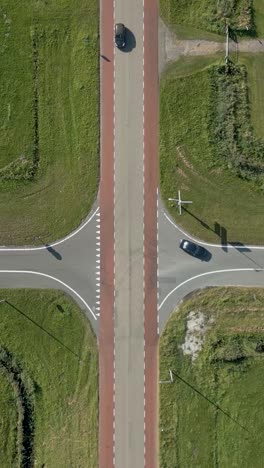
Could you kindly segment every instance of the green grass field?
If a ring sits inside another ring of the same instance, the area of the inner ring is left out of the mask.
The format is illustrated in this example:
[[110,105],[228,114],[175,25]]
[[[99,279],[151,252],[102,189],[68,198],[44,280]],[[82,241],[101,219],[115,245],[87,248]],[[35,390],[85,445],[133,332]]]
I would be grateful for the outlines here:
[[251,105],[251,118],[255,133],[258,138],[264,139],[264,90],[262,76],[264,68],[264,56],[261,54],[244,54],[239,56],[239,61],[247,66],[248,78],[249,94]]
[[[236,176],[229,170],[215,164],[214,150],[213,145],[209,143],[209,120],[210,86],[208,71],[209,66],[222,63],[221,58],[212,56],[207,58],[183,58],[168,68],[161,81],[160,96],[160,184],[162,197],[175,221],[192,234],[207,241],[220,242],[235,242],[259,244],[263,243],[263,192],[257,189],[249,182],[243,180]],[[264,64],[262,56],[255,55],[254,59],[240,56],[239,60],[244,62],[247,66],[248,72],[250,105],[253,125],[259,120],[257,136],[261,136],[264,113],[260,100],[259,81],[255,79]],[[184,209],[181,218],[174,204],[168,204],[167,199],[176,195],[179,188],[183,199],[193,200],[193,204]]]
[[0,49],[0,209],[1,221],[0,244],[32,244],[46,242],[62,237],[76,227],[88,213],[96,196],[99,173],[99,81],[98,4],[97,0],[81,1],[60,0],[14,1],[3,0],[1,4],[0,25],[1,44]]
[[264,37],[264,4],[262,0],[254,0],[253,5],[254,5],[255,17],[256,30],[259,37]]
[[160,0],[160,10],[161,16],[168,26],[174,30],[180,38],[218,39],[211,34],[225,34],[226,21],[231,28],[242,34],[250,35],[255,34],[261,35],[264,25],[264,21],[262,0],[220,0],[216,2],[213,0],[191,0],[187,2],[183,0]]
[[[1,298],[5,298],[7,302],[0,304],[0,346],[8,350],[23,369],[24,375],[31,379],[35,387],[34,434],[33,446],[34,456],[34,466],[41,468],[46,467],[56,468],[85,467],[96,467],[98,463],[98,355],[95,337],[87,320],[73,300],[59,291],[51,290],[1,290]],[[0,433],[0,465],[4,468],[13,468],[17,442],[17,409],[16,395],[5,374],[0,371],[0,412],[1,416]]]
[[[160,384],[160,468],[218,467],[225,468],[237,467],[250,468],[262,468],[264,453],[263,439],[264,369],[264,289],[216,288],[200,292],[184,303],[170,318],[160,340],[160,380],[169,380],[169,370],[173,371],[173,383]],[[192,354],[188,354],[191,342]]]

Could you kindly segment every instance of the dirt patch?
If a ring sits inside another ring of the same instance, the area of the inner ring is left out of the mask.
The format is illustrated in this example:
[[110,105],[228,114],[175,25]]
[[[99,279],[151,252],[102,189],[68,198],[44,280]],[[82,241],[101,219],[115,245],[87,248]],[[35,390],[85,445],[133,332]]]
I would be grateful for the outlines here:
[[[182,56],[200,56],[213,55],[223,51],[223,59],[225,55],[225,42],[220,42],[204,40],[179,40],[176,35],[166,25],[160,18],[159,23],[159,73],[161,74],[167,64],[171,62],[176,61]],[[264,39],[255,39],[241,40],[237,42],[230,40],[229,45],[229,51],[237,53],[242,52],[255,53],[264,52]]]
[[183,146],[178,146],[177,148],[176,146],[177,155],[181,160],[187,168],[189,168],[193,173],[194,169],[193,166],[187,158],[185,154],[185,151]]
[[183,178],[186,179],[187,177],[187,176],[183,170],[182,168],[178,167],[177,170],[178,174]]
[[208,320],[206,316],[200,311],[191,311],[188,315],[187,319],[185,341],[180,347],[182,350],[184,355],[190,355],[193,361],[196,359],[203,346],[205,333],[213,322],[213,320]]

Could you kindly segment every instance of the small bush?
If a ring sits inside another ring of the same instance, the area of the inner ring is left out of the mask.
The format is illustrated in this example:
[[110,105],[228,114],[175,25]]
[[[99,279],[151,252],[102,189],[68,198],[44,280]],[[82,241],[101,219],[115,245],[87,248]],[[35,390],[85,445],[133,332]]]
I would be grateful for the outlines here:
[[227,66],[215,66],[209,69],[210,91],[209,118],[209,133],[210,143],[213,144],[215,161],[218,165],[226,166],[241,178],[248,180],[254,181],[258,186],[262,186],[264,182],[264,141],[255,138],[250,121],[250,111],[248,95],[246,67],[242,66],[237,66],[230,64]]
[[194,0],[187,2],[184,0],[161,0],[160,5],[161,11],[161,15],[168,24],[175,25],[185,25],[219,34],[225,34],[226,27],[227,23],[233,31],[242,34],[255,35],[255,30],[253,8],[253,0]]
[[21,468],[28,468],[33,467],[34,463],[33,458],[33,450],[34,446],[33,442],[34,438],[34,384],[29,376],[7,349],[0,347],[0,365],[6,372],[7,377],[13,387],[16,398],[18,416],[17,433],[17,454],[18,466]]

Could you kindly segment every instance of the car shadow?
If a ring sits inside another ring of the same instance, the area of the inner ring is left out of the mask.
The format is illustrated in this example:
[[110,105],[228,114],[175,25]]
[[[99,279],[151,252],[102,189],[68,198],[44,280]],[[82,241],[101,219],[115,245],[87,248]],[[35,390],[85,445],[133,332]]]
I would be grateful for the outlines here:
[[212,253],[206,249],[204,247],[204,251],[203,255],[202,255],[199,257],[197,258],[200,258],[201,261],[209,262],[210,261],[212,257]]
[[123,52],[130,52],[134,49],[136,48],[136,39],[133,33],[130,29],[126,28],[126,43],[125,47],[120,50]]

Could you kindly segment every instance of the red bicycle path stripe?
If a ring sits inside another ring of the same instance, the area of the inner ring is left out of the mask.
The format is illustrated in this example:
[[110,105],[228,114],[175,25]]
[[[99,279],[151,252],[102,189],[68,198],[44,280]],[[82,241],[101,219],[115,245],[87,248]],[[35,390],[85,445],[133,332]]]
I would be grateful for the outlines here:
[[101,95],[101,158],[100,191],[99,195],[100,209],[100,281],[101,285],[100,296],[99,354],[99,468],[114,468],[114,434],[113,430],[114,412],[114,287],[114,67],[113,44],[114,9],[112,0],[101,0],[100,7],[100,47]]
[[144,0],[144,149],[145,153],[144,160],[144,256],[145,300],[144,308],[145,358],[145,468],[158,468],[158,393],[157,389],[158,381],[158,355],[157,310],[157,198],[158,176],[158,53],[158,11],[157,0]]

